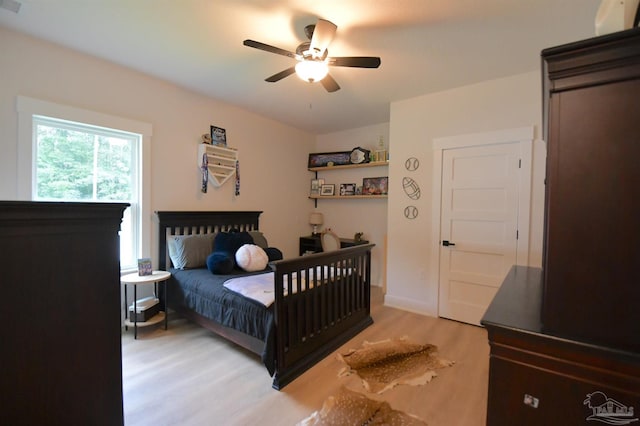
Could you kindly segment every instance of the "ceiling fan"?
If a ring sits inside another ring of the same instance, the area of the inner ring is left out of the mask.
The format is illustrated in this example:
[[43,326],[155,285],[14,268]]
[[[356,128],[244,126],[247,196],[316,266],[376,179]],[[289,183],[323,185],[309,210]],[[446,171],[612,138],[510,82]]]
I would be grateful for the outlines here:
[[297,47],[295,53],[257,41],[247,39],[242,43],[246,46],[289,57],[298,61],[295,66],[288,68],[265,79],[268,82],[276,82],[290,75],[295,72],[300,78],[311,83],[320,81],[328,92],[335,92],[341,88],[328,72],[328,66],[367,68],[378,68],[381,63],[380,57],[329,57],[327,48],[333,39],[337,29],[336,25],[329,21],[319,18],[315,25],[309,25],[305,27],[305,34],[310,41],[304,42]]

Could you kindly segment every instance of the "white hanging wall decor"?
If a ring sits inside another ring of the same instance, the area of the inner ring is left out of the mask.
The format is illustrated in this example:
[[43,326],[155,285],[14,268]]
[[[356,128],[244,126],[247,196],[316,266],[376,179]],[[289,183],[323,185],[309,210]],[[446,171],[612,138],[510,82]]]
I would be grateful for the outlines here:
[[198,167],[202,167],[203,163],[203,154],[207,157],[206,165],[209,182],[215,187],[219,187],[236,174],[237,167],[238,153],[236,149],[225,146],[213,145],[203,143],[199,145],[198,152]]

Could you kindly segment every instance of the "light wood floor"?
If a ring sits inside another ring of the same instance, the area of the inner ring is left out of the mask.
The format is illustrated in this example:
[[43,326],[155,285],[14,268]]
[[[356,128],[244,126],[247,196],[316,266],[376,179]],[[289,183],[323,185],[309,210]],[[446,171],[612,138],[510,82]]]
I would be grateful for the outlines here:
[[[336,393],[342,385],[364,393],[362,386],[356,375],[340,379],[336,374],[344,365],[332,354],[280,391],[271,388],[271,379],[258,357],[191,323],[173,315],[166,332],[161,325],[139,330],[138,340],[134,340],[132,329],[122,334],[125,426],[205,425],[294,425],[321,407],[327,397]],[[389,402],[392,407],[419,416],[431,426],[472,426],[485,424],[487,395],[489,350],[486,331],[482,328],[442,319],[423,316],[383,306],[381,291],[374,289],[372,313],[375,323],[342,347],[339,351],[360,347],[363,341],[376,341],[406,335],[413,341],[438,345],[441,356],[456,361],[455,366],[439,370],[437,377],[424,386],[399,386],[378,397]]]

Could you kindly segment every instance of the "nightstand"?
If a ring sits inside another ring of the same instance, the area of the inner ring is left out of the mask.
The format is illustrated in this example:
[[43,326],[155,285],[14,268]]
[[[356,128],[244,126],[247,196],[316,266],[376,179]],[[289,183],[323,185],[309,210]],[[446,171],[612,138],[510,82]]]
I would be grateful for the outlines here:
[[[299,255],[301,256],[306,254],[317,253],[322,252],[322,248],[321,244],[320,235],[314,235],[304,236],[299,238]],[[340,238],[341,248],[350,247],[369,243],[369,240],[361,240],[357,241],[354,239],[344,238]]]
[[[159,323],[164,320],[165,330],[169,329],[168,328],[167,301],[166,280],[170,279],[171,273],[166,271],[154,270],[151,275],[145,275],[141,276],[136,272],[122,276],[120,281],[124,286],[125,327],[134,326],[134,339],[137,339],[137,330],[138,326],[147,326]],[[162,311],[146,321],[142,322],[137,320],[137,285],[154,285],[154,294],[157,298],[158,292],[158,283],[162,283],[165,287],[164,306],[164,311]],[[133,285],[134,294],[133,305],[133,322],[129,317],[129,310],[127,298],[127,289],[128,285]]]

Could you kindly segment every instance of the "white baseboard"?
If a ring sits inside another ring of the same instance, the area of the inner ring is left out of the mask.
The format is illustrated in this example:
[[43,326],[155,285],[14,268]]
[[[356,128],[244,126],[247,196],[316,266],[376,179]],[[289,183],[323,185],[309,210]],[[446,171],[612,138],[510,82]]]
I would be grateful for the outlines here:
[[384,306],[400,309],[414,313],[428,316],[437,317],[437,312],[434,312],[433,308],[426,304],[415,300],[394,296],[387,294],[384,298]]

